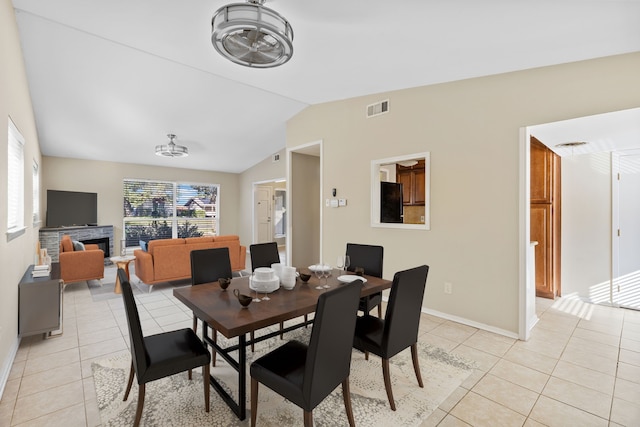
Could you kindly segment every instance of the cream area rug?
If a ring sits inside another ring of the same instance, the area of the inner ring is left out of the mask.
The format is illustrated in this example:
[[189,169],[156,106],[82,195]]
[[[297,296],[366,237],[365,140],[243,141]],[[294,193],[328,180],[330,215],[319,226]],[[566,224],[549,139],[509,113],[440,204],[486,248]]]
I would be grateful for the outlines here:
[[[474,365],[439,348],[419,343],[419,356],[424,388],[418,387],[409,350],[405,350],[390,360],[392,385],[397,411],[391,411],[385,392],[380,358],[371,354],[368,362],[359,351],[353,350],[350,377],[351,398],[356,426],[419,426],[471,373]],[[247,373],[247,419],[240,421],[212,388],[210,395],[211,408],[209,414],[204,411],[204,398],[201,368],[194,370],[193,380],[189,381],[186,372],[147,384],[141,426],[250,426],[250,379]],[[135,380],[127,402],[122,402],[131,361],[129,354],[96,362],[92,366],[98,405],[103,426],[132,426],[137,403],[138,388]],[[260,384],[257,425],[272,427],[297,426],[303,424],[303,411],[264,386]],[[313,412],[314,426],[348,426],[341,389],[339,385]],[[211,374],[237,397],[237,373],[219,357],[216,366],[211,368]],[[255,353],[247,352],[249,362],[284,343],[276,338],[257,344]],[[292,339],[307,341],[311,328],[294,331],[285,336],[285,340]]]

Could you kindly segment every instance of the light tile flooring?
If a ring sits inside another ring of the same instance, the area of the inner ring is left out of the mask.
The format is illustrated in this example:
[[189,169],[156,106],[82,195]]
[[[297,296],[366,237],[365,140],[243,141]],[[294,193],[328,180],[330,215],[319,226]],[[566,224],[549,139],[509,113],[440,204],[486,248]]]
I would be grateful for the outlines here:
[[[540,320],[529,341],[523,342],[424,314],[420,326],[420,341],[436,345],[476,362],[478,369],[424,422],[423,426],[640,426],[640,312],[592,305],[569,299],[548,300],[538,299],[537,304]],[[120,297],[95,303],[86,283],[67,285],[64,296],[64,335],[43,341],[40,336],[23,338],[0,403],[0,426],[99,426],[100,422],[91,370],[91,361],[128,351],[128,335],[123,306]],[[145,334],[191,326],[191,313],[172,296],[172,288],[164,287],[149,293],[137,292],[138,305]],[[104,283],[112,282],[116,270],[107,267]],[[425,377],[425,386],[429,387],[429,379]]]

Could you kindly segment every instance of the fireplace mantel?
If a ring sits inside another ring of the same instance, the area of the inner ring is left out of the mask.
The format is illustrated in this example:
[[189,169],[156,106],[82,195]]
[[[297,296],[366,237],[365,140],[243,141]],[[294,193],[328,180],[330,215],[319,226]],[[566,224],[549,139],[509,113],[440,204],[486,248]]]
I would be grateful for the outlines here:
[[[41,248],[46,248],[49,256],[51,256],[52,262],[59,262],[59,244],[60,240],[63,235],[69,235],[72,240],[82,241],[96,239],[105,238],[109,238],[109,250],[112,257],[114,253],[114,234],[112,225],[106,225],[102,226],[75,226],[71,227],[41,228],[39,231],[39,239]],[[105,264],[110,263],[109,258],[105,258]]]

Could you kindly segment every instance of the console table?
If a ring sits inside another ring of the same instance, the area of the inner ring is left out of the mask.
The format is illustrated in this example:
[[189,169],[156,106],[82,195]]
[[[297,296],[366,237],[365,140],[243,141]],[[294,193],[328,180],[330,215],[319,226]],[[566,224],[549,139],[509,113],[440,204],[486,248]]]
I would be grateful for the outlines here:
[[[26,270],[19,284],[19,291],[18,334],[22,337],[43,333],[43,338],[62,335],[63,299],[63,282],[60,277],[60,270],[59,263],[53,263],[49,277],[32,277],[33,264]],[[60,331],[54,335],[53,331]]]

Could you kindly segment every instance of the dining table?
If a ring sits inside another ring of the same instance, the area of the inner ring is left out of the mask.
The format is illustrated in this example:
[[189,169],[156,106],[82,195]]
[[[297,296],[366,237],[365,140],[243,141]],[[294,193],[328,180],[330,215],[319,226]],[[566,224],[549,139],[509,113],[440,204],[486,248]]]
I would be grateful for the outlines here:
[[[322,293],[346,284],[345,275],[349,276],[355,273],[334,269],[329,277],[319,278],[312,274],[308,282],[304,282],[298,277],[294,289],[288,290],[282,287],[268,294],[270,300],[250,303],[247,307],[243,307],[234,293],[235,288],[241,294],[255,297],[257,292],[250,288],[250,276],[233,278],[227,289],[222,289],[218,282],[214,282],[174,289],[172,294],[195,314],[202,323],[202,339],[206,346],[210,346],[219,355],[238,373],[238,385],[237,402],[211,373],[211,385],[241,421],[246,418],[246,410],[247,346],[261,341],[278,337],[281,333],[280,329],[248,340],[247,334],[288,320],[295,319],[314,312],[319,297]],[[381,278],[363,275],[364,282],[361,292],[361,298],[391,288],[392,281]],[[228,339],[238,337],[238,343],[224,347],[215,342],[210,334],[210,330],[222,335]],[[301,321],[282,329],[284,333],[311,324],[313,320]],[[327,285],[327,288],[316,289],[319,285]],[[305,268],[298,271],[309,273]]]

